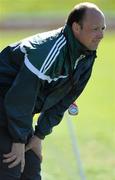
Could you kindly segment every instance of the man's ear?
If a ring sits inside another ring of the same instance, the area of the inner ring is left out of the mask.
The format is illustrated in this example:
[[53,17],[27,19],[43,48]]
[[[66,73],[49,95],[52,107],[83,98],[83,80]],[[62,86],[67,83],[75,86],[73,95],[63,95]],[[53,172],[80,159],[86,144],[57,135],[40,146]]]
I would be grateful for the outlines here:
[[72,27],[72,28],[74,35],[80,34],[79,33],[81,28],[79,24],[77,22],[73,22]]

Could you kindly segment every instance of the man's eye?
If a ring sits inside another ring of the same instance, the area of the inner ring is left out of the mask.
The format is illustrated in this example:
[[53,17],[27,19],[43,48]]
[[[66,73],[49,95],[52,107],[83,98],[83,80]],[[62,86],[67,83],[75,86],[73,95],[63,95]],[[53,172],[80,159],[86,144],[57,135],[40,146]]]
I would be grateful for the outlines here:
[[107,27],[102,27],[103,32],[106,28]]
[[104,31],[105,29],[105,27],[100,28],[102,27],[98,28],[100,27],[96,27],[92,29],[94,30],[92,31]]

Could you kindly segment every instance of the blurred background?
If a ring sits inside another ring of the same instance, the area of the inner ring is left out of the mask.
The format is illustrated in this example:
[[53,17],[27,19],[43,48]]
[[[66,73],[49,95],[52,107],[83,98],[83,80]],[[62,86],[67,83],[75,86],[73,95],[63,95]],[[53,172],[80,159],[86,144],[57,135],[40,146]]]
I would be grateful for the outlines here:
[[[75,132],[79,147],[83,167],[87,180],[115,180],[115,0],[88,0],[99,6],[106,16],[107,28],[105,35],[105,37],[99,47],[97,53],[98,57],[95,63],[92,76],[85,90],[78,99],[77,102],[80,112],[78,116],[74,117],[70,117],[75,128]],[[13,1],[7,0],[0,0],[0,51],[9,44],[34,34],[63,26],[69,13],[75,4],[84,1],[72,0],[17,0]],[[43,153],[44,159],[42,165],[42,174],[43,180],[78,180],[80,179],[78,167],[76,164],[75,158],[71,143],[71,139],[68,130],[67,117],[64,117],[60,125],[55,128],[52,134],[47,137],[46,138],[43,143]],[[37,115],[35,119],[36,122]]]

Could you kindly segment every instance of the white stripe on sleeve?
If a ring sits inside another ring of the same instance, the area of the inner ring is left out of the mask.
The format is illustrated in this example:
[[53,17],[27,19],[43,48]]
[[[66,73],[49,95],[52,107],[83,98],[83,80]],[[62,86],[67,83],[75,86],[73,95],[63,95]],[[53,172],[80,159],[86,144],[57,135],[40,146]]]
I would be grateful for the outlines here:
[[40,72],[44,72],[45,68],[49,65],[52,60],[53,56],[55,59],[55,55],[57,58],[56,53],[58,53],[58,50],[62,43],[64,43],[65,45],[66,40],[65,42],[65,38],[63,34],[55,43],[51,50],[50,51],[43,64],[40,70]]
[[43,80],[47,80],[49,84],[50,83],[53,81],[56,81],[61,78],[66,78],[67,76],[60,75],[59,77],[55,78],[52,79],[50,76],[48,76],[41,72],[34,66],[32,64],[27,57],[26,55],[25,58],[24,62],[27,68],[39,78]]

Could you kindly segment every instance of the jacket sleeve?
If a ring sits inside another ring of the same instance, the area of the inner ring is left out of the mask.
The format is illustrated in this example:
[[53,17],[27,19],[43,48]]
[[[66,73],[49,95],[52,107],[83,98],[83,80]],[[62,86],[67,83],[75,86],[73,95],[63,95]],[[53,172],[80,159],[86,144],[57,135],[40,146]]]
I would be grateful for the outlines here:
[[28,69],[25,65],[26,64],[23,64],[11,87],[8,91],[5,97],[5,103],[4,101],[7,116],[8,122],[8,129],[11,136],[14,142],[19,142],[26,143],[27,137],[31,131],[32,129],[32,121],[33,117],[32,113],[35,103],[36,97],[37,99],[37,94],[39,90],[40,86],[40,82],[38,82],[39,79],[30,71]]
[[84,89],[91,75],[92,69],[93,68],[90,68],[80,76],[80,78],[78,82],[65,97],[54,106],[46,111],[40,114],[37,124],[35,128],[35,133],[39,138],[44,139],[46,135],[50,134],[52,132],[52,128],[60,123],[63,117],[64,113],[68,108],[71,104],[72,103],[77,99]]

